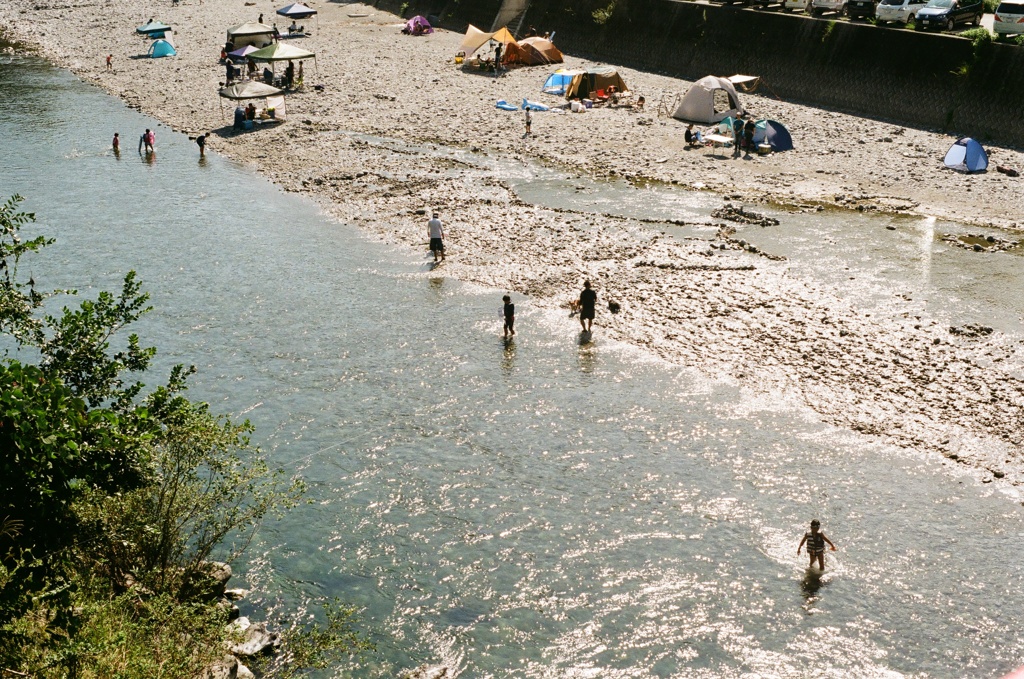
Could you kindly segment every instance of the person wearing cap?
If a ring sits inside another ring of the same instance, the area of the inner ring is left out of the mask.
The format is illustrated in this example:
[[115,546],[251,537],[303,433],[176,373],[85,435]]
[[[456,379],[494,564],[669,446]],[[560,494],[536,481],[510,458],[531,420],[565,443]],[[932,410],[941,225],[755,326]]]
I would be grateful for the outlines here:
[[829,545],[832,551],[836,551],[835,545],[820,530],[820,523],[817,519],[813,519],[810,525],[810,532],[805,534],[798,547],[798,556],[802,547],[806,542],[809,559],[809,567],[813,568],[816,560],[820,570],[824,570],[824,560],[825,542]]
[[595,291],[591,289],[591,284],[589,280],[584,281],[584,289],[580,294],[579,300],[580,316],[580,322],[584,332],[590,332],[595,314],[597,295]]
[[443,239],[444,238],[442,221],[441,223],[438,213],[434,212],[431,219],[428,222],[428,233],[430,250],[434,255],[434,262],[445,259]]

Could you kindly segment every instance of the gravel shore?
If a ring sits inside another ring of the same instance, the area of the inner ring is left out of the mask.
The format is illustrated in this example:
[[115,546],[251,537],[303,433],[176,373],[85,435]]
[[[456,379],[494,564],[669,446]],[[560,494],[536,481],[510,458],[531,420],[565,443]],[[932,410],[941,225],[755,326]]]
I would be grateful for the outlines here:
[[[1024,153],[988,146],[992,170],[985,175],[961,176],[940,166],[952,137],[747,94],[743,102],[754,115],[784,121],[798,145],[794,152],[745,160],[684,149],[681,123],[658,114],[659,103],[670,100],[690,83],[622,68],[625,81],[648,101],[646,112],[607,108],[577,114],[536,114],[531,137],[523,137],[523,114],[497,112],[494,101],[536,99],[547,68],[514,69],[500,79],[461,71],[452,62],[462,36],[441,30],[423,39],[400,35],[400,18],[360,4],[316,3],[320,18],[303,21],[315,34],[295,43],[318,53],[316,65],[305,64],[307,90],[288,98],[286,124],[235,136],[215,94],[224,72],[217,59],[228,26],[275,15],[269,0],[186,1],[175,7],[130,0],[94,3],[43,2],[32,7],[0,0],[0,24],[49,58],[170,126],[193,135],[213,130],[208,149],[249,163],[287,190],[308,194],[336,216],[387,242],[406,244],[419,255],[425,238],[425,208],[442,209],[453,255],[444,265],[444,274],[529,295],[537,306],[558,308],[589,276],[603,299],[620,302],[621,314],[601,313],[599,332],[761,394],[805,404],[828,422],[886,441],[941,456],[1008,490],[1024,482],[1024,368],[1019,339],[997,333],[955,333],[896,298],[885,315],[866,315],[839,294],[793,276],[785,262],[750,249],[727,228],[710,228],[710,239],[677,240],[635,220],[543,208],[522,202],[501,175],[430,148],[432,144],[474,151],[480,159],[537,160],[562,166],[569,176],[652,180],[742,196],[744,204],[766,203],[928,215],[967,223],[1023,230],[1024,181],[994,172],[996,163],[1024,169]],[[178,58],[138,59],[148,45],[133,30],[153,16],[174,26]],[[103,58],[114,54],[114,70],[107,72]],[[566,67],[585,64],[569,55]]]

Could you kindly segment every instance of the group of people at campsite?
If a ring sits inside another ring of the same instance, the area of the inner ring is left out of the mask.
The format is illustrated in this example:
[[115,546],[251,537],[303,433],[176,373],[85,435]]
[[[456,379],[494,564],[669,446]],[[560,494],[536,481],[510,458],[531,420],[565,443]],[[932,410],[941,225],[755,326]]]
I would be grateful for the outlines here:
[[[741,113],[732,120],[732,135],[733,157],[738,157],[742,154],[749,155],[758,151],[754,140],[756,130],[756,124],[753,118]],[[713,143],[706,139],[701,131],[695,130],[693,124],[689,122],[684,134],[685,143],[689,147],[702,147]]]

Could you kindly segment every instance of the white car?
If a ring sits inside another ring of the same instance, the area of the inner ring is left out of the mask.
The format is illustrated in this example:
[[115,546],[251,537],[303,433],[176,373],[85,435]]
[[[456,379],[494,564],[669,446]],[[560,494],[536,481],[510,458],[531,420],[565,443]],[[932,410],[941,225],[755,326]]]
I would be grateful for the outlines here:
[[876,14],[877,24],[880,25],[890,22],[895,22],[906,24],[914,18],[918,10],[924,7],[926,3],[924,0],[881,0],[876,8]]
[[783,6],[783,12],[791,12],[795,11],[800,12],[809,12],[811,5],[811,0],[785,0]]
[[812,0],[810,11],[812,16],[820,16],[826,12],[836,12],[840,15],[844,14],[847,6],[847,0]]
[[1024,33],[1024,0],[1003,0],[997,7],[994,15],[993,26],[993,32],[996,34],[997,38]]

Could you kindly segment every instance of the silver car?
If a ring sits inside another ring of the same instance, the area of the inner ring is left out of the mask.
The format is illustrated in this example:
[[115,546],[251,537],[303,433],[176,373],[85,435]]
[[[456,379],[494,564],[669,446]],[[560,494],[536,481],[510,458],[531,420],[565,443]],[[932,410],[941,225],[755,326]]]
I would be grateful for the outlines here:
[[925,6],[926,2],[922,0],[880,0],[876,8],[876,14],[877,24],[880,25],[890,22],[895,22],[905,24],[913,20],[916,15],[917,11]]

